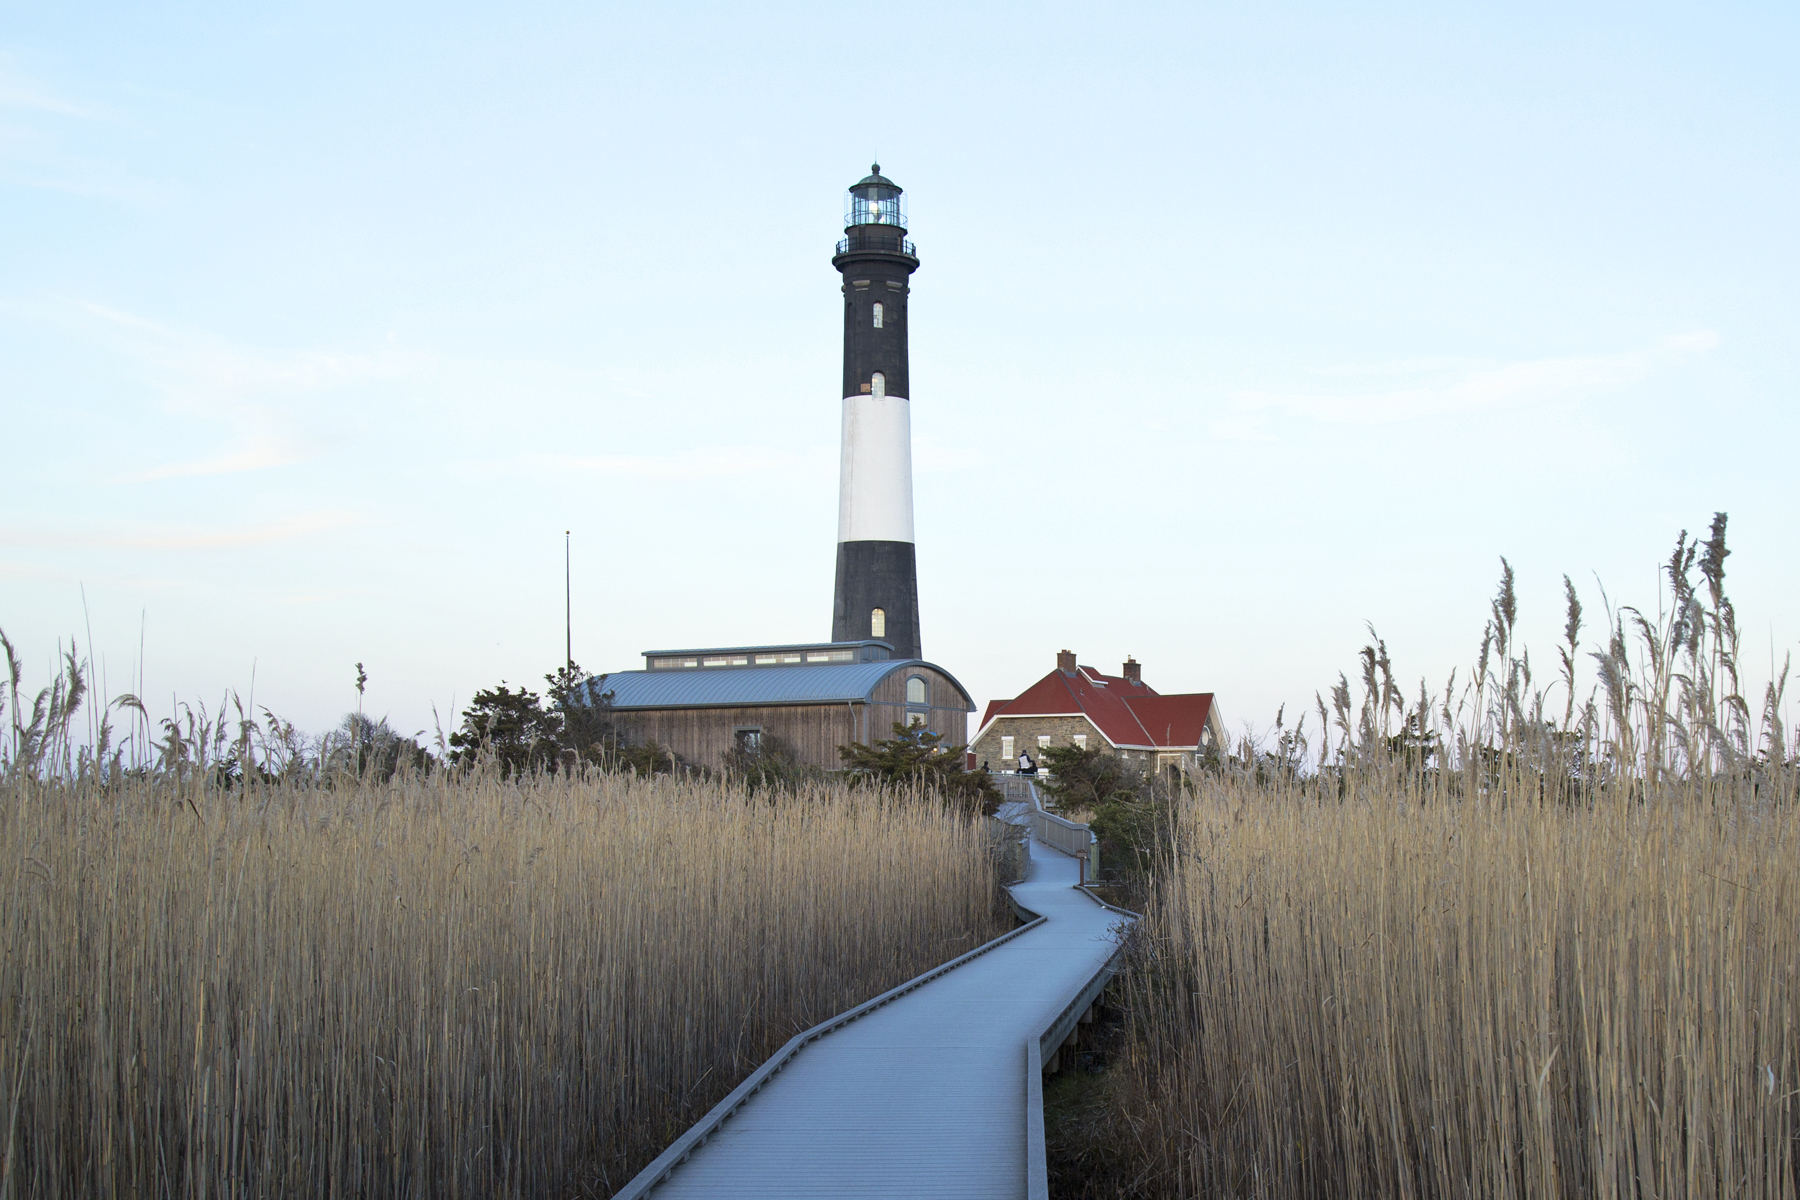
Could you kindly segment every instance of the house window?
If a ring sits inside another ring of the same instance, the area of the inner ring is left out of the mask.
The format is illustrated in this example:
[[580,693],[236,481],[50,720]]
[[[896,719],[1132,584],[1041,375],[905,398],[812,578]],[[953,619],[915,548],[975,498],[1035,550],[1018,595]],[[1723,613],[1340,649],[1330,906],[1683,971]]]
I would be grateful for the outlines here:
[[927,681],[922,677],[914,676],[907,679],[906,690],[906,703],[916,705],[923,705],[928,703]]
[[871,379],[871,392],[874,397],[885,397],[885,375],[881,372],[873,372]]
[[744,753],[755,753],[760,750],[762,731],[760,727],[735,729],[735,742],[737,750]]
[[1087,735],[1083,734],[1078,734],[1073,736],[1073,742],[1078,749],[1085,750],[1087,746]]
[[1003,736],[1001,739],[1001,759],[1012,759],[1015,755],[1015,739],[1011,736]]
[[870,637],[875,638],[885,638],[886,634],[885,626],[886,618],[884,609],[877,607],[871,611],[870,630]]
[[908,727],[915,727],[924,726],[926,719],[925,714],[917,712],[909,712],[907,723]]
[[877,329],[883,328],[884,308],[883,303],[877,302],[873,305],[873,327]]
[[1051,737],[1048,735],[1037,735],[1037,742],[1040,750],[1047,748],[1051,742]]

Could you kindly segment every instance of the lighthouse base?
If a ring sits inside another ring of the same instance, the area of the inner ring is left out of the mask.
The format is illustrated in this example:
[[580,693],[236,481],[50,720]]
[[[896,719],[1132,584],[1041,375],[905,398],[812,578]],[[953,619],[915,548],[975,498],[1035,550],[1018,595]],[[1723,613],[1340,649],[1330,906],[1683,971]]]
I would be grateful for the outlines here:
[[[844,541],[838,544],[832,640],[839,643],[878,637],[892,645],[897,658],[921,658],[914,544],[906,541]],[[884,628],[877,632],[871,623],[876,609],[881,610]]]

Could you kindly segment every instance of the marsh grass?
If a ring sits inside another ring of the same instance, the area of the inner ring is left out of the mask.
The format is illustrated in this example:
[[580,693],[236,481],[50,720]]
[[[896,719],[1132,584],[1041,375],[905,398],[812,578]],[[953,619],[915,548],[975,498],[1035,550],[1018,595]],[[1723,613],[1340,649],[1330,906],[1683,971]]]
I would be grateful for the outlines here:
[[505,780],[480,772],[399,773],[385,783],[340,776],[328,784],[223,784],[210,772],[47,775],[13,770],[0,788],[0,1116],[7,1122],[0,1196],[486,1197],[608,1195],[792,1033],[977,945],[1003,927],[984,829],[929,797],[820,787],[770,803],[715,781],[606,775]]
[[1362,651],[1362,702],[1344,677],[1318,705],[1316,742],[1278,722],[1272,751],[1251,745],[1167,805],[1144,915],[1120,987],[1127,1013],[1127,1055],[1115,1081],[1119,1141],[1137,1148],[1133,1167],[1163,1195],[1306,1197],[1794,1197],[1800,1190],[1800,771],[1784,733],[1786,667],[1773,671],[1758,707],[1742,698],[1736,615],[1724,589],[1724,514],[1702,542],[1682,535],[1665,567],[1665,594],[1651,613],[1609,607],[1589,693],[1581,694],[1582,607],[1569,581],[1561,676],[1539,686],[1515,633],[1518,601],[1506,566],[1474,668],[1463,682],[1408,696],[1379,637]]
[[1300,1196],[1794,1196],[1800,1062],[1800,850],[1792,807],[1733,808],[1669,790],[1584,808],[1441,800],[1401,785],[1352,787],[1345,796],[1216,780],[1179,805],[1178,857],[1161,872],[1127,985],[1133,1038],[1128,1113],[1169,1194]]

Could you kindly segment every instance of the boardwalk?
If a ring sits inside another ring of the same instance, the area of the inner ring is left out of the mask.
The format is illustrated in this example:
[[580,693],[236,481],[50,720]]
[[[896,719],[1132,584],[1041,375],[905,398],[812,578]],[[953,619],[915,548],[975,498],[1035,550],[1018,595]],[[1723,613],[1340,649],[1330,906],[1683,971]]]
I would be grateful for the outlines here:
[[[805,1047],[649,1194],[654,1198],[767,1196],[1023,1198],[1028,1196],[1028,1057],[1037,1040],[1108,961],[1116,946],[1114,928],[1124,918],[1077,889],[1078,861],[1032,841],[1028,879],[1012,889],[1021,904],[1046,918],[1045,922]],[[663,1169],[654,1164],[623,1196],[633,1196]]]

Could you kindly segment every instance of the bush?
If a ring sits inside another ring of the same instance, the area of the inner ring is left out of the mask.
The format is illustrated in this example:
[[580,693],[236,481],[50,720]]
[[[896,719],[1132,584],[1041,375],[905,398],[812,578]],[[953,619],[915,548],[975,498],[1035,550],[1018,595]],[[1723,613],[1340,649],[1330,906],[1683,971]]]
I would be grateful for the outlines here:
[[993,815],[1003,798],[985,768],[972,771],[965,769],[965,746],[943,747],[943,737],[922,725],[908,726],[895,722],[892,737],[878,741],[872,746],[854,742],[838,749],[847,770],[864,779],[895,785],[920,784],[939,793],[946,801],[971,813]]
[[1072,746],[1046,746],[1041,753],[1052,774],[1042,785],[1056,812],[1083,812],[1100,845],[1100,860],[1111,869],[1141,875],[1148,870],[1168,835],[1168,787],[1111,751]]

